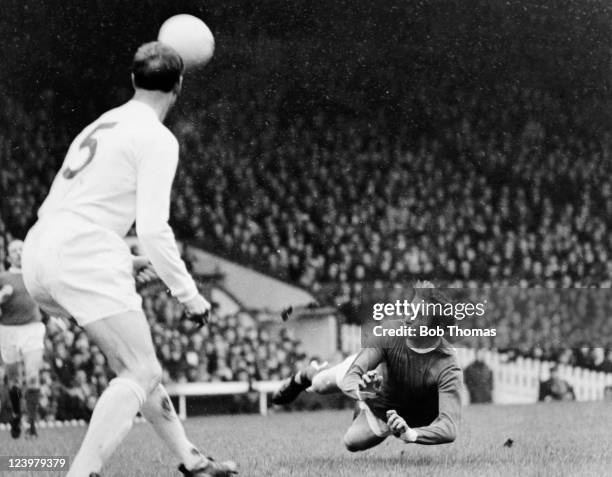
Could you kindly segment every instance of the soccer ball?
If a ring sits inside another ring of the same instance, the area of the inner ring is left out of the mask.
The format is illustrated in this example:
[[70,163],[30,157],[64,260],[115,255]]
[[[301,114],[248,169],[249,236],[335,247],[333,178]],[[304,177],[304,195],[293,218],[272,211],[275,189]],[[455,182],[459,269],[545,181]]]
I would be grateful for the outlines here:
[[205,65],[213,56],[215,44],[213,35],[205,23],[197,17],[186,14],[179,14],[168,19],[164,22],[159,31],[158,38],[159,41],[171,47],[178,52],[187,68]]

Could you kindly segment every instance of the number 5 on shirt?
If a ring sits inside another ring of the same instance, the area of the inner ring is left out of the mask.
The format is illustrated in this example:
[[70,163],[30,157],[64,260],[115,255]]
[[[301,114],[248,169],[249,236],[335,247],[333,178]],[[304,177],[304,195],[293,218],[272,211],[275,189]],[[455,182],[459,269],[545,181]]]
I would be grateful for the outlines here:
[[65,179],[72,179],[88,165],[93,160],[97,147],[97,140],[94,136],[98,131],[106,129],[112,129],[118,122],[108,122],[106,123],[102,123],[95,127],[84,139],[79,146],[80,150],[87,148],[89,152],[88,156],[81,166],[75,169],[71,169],[68,165],[63,171],[62,174]]

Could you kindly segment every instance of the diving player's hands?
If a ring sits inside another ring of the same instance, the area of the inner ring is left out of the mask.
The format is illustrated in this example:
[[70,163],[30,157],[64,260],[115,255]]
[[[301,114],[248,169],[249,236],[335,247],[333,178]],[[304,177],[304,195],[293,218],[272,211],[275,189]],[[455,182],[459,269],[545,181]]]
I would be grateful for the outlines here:
[[141,256],[132,256],[133,275],[138,285],[142,285],[148,283],[157,279],[158,277],[149,259],[145,257]]
[[182,304],[185,306],[185,312],[188,319],[193,322],[199,327],[203,326],[207,323],[212,305],[201,295],[199,294]]
[[387,418],[387,424],[392,433],[397,437],[406,442],[415,442],[418,436],[417,432],[409,427],[404,419],[394,410],[388,410],[386,414]]
[[361,379],[359,383],[359,395],[361,399],[371,399],[376,397],[381,388],[382,380],[382,376],[375,370],[370,370],[361,376]]
[[394,410],[390,410],[386,412],[387,420],[387,424],[393,434],[397,437],[407,431],[408,427],[409,428],[405,420]]

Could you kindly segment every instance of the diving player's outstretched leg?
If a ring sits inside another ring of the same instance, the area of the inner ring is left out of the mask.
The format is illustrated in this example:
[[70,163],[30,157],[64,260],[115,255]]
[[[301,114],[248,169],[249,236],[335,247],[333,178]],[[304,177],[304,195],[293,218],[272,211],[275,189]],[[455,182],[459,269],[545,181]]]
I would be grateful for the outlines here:
[[340,363],[332,367],[328,367],[326,362],[320,365],[315,361],[285,380],[279,389],[272,395],[272,403],[279,405],[283,405],[291,403],[298,397],[300,393],[306,390],[320,394],[331,394],[340,392],[339,383],[354,360],[356,355],[351,355]]
[[[272,399],[275,404],[287,404],[295,400],[300,393],[305,390],[319,394],[330,394],[342,392],[339,385],[357,356],[350,355],[337,365],[329,367],[324,362],[323,366],[313,362],[286,380],[278,391],[274,394]],[[357,409],[354,420],[344,436],[345,447],[351,452],[363,451],[379,444],[390,434],[386,425],[378,420],[364,403],[360,401],[356,403]]]

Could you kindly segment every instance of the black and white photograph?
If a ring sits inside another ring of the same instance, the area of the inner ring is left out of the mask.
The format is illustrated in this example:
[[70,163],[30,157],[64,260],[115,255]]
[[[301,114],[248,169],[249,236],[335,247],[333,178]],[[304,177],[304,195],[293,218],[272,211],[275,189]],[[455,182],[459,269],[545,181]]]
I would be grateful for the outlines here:
[[0,77],[0,476],[113,477],[532,477],[595,477],[612,475],[612,3],[605,0],[260,0],[88,1],[0,0],[2,47]]

